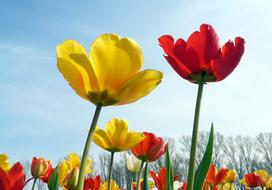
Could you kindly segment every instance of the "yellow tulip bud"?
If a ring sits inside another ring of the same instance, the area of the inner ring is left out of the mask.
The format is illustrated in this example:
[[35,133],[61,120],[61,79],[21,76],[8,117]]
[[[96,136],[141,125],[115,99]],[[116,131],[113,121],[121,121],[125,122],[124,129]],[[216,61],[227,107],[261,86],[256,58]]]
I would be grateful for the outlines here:
[[74,168],[71,172],[68,177],[67,184],[69,190],[75,190],[77,186],[78,183],[79,169],[77,166],[76,168]]

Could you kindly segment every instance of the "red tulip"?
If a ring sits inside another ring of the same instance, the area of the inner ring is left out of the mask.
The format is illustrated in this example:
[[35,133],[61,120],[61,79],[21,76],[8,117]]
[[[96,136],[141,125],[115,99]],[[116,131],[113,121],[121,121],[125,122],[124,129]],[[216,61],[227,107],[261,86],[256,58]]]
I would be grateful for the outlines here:
[[45,160],[47,159],[41,158],[33,157],[31,167],[31,173],[34,178],[38,178],[42,180],[46,183],[48,182],[50,176],[53,171],[53,169],[50,160]]
[[21,190],[23,189],[26,177],[23,170],[23,166],[18,162],[15,164],[14,164],[12,168],[6,173],[5,172],[1,167],[0,170],[0,189],[3,190]]
[[200,25],[200,31],[196,31],[191,34],[187,41],[180,38],[174,42],[174,38],[170,35],[164,35],[158,38],[159,44],[163,49],[165,54],[164,57],[170,64],[173,68],[181,77],[194,83],[207,82],[220,81],[224,79],[235,69],[239,62],[244,52],[244,39],[240,37],[235,38],[235,43],[229,41],[223,45],[222,49],[219,44],[219,38],[217,34],[211,25],[205,24]]
[[100,188],[101,184],[101,178],[100,176],[96,176],[94,179],[91,177],[90,177],[86,179],[85,178],[84,187],[83,189],[86,190],[98,190]]
[[[166,190],[166,168],[164,167],[162,167],[159,172],[157,176],[156,173],[152,171],[149,172],[150,175],[153,179],[158,190]],[[175,176],[174,179],[174,181],[179,177],[177,176]]]
[[245,177],[244,175],[245,181],[248,187],[257,187],[261,185],[261,178],[260,176],[253,173],[248,173],[250,174],[246,174]]
[[132,153],[139,159],[144,161],[148,161],[152,162],[157,160],[161,155],[165,153],[166,149],[166,146],[163,139],[160,137],[156,137],[155,134],[146,132],[142,133],[144,134],[146,138],[135,146],[132,150],[131,148]]

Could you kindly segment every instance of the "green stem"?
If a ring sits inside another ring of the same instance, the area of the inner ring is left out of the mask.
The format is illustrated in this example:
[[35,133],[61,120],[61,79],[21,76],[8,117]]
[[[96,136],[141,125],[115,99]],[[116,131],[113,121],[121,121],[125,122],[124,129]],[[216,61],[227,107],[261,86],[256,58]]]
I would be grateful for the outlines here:
[[114,152],[111,152],[111,156],[109,168],[108,179],[108,188],[106,189],[110,190],[111,188],[111,179],[112,171],[114,156]]
[[97,104],[95,112],[93,118],[90,128],[85,145],[82,157],[80,168],[80,170],[78,182],[78,190],[83,190],[84,184],[84,176],[85,170],[87,163],[91,143],[93,134],[95,130],[99,116],[99,115],[101,111],[102,106],[101,104]]
[[133,190],[133,184],[135,176],[135,173],[133,172],[131,177],[130,190]]
[[149,176],[148,178],[149,174],[148,171],[149,173],[148,163],[150,162],[146,161],[144,175],[144,186],[143,190],[149,190]]
[[35,188],[35,185],[37,178],[35,178],[33,182],[32,190],[36,189]]
[[187,186],[187,190],[193,190],[194,181],[195,173],[195,169],[196,153],[198,137],[198,130],[199,122],[200,108],[202,95],[203,91],[204,83],[202,82],[200,82],[198,88],[197,100],[196,101],[195,112],[194,119],[192,137],[191,144],[190,159],[189,166],[188,177],[187,182],[188,182]]
[[144,161],[142,161],[141,164],[138,174],[137,185],[137,190],[140,190],[141,188],[140,182],[141,180],[141,175],[144,164]]

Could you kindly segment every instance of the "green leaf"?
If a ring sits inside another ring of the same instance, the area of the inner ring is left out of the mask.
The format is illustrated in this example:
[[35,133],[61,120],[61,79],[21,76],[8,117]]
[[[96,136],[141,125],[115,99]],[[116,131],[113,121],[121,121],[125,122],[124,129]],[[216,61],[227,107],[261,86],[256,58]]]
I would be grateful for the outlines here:
[[148,171],[149,173],[148,168],[148,160],[145,165],[145,169],[143,179],[144,180],[143,183],[144,183],[143,186],[143,190],[149,190],[149,178],[148,180],[149,176]]
[[171,164],[170,156],[169,151],[168,145],[167,143],[166,150],[166,190],[173,190],[173,172]]
[[59,188],[59,167],[57,166],[54,170],[52,174],[51,174],[48,182],[48,186],[49,190],[58,190]]
[[195,174],[194,187],[193,189],[196,190],[201,190],[205,179],[212,159],[213,146],[214,138],[214,130],[213,123],[212,123],[210,132],[209,137],[208,143],[204,154],[203,157]]

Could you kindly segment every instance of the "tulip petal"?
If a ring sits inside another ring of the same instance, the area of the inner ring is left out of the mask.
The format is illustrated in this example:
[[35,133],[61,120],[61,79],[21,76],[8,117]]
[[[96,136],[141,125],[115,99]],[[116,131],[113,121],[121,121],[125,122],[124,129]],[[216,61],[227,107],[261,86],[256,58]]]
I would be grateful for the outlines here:
[[120,143],[120,148],[123,150],[128,150],[134,147],[145,138],[145,137],[142,133],[130,131],[126,136],[125,143],[121,144]]
[[9,184],[9,180],[5,172],[1,167],[0,170],[0,189],[3,190],[9,190],[10,189]]
[[97,145],[106,150],[108,150],[112,147],[112,143],[107,133],[103,130],[97,127],[96,128],[95,132],[93,136],[93,140]]
[[114,119],[107,123],[106,128],[106,132],[109,137],[111,140],[113,146],[112,148],[120,149],[120,147],[127,143],[126,141],[128,130],[128,124],[126,120],[120,119],[114,118]]
[[82,67],[62,58],[58,58],[58,64],[57,62],[58,68],[63,75],[65,79],[69,82],[69,84],[75,91],[78,95],[87,100],[89,100],[88,95],[88,91],[90,91],[90,87],[88,74],[87,73]]
[[134,102],[150,93],[161,81],[163,74],[157,70],[153,70],[149,69],[151,70],[145,70],[136,74],[127,81],[122,88],[118,94],[116,99],[120,100],[115,104],[118,105],[126,104]]
[[158,38],[159,44],[163,49],[166,55],[170,55],[172,54],[172,50],[174,45],[174,38],[170,35],[164,35]]
[[219,38],[212,26],[207,24],[203,24],[200,26],[200,30],[199,32],[197,31],[191,34],[187,41],[187,45],[194,48],[197,53],[199,57],[199,60],[204,60],[200,64],[201,69],[205,69],[207,70],[212,59],[213,58],[217,55],[220,49],[219,42]]
[[115,34],[103,34],[96,39],[91,46],[90,54],[90,58],[98,80],[101,91],[106,90],[111,94],[117,91],[121,87],[123,83],[127,80],[133,75],[140,70],[143,62],[143,57],[142,52],[138,44],[133,40],[129,38],[122,38]]
[[59,63],[59,59],[63,59],[74,64],[74,65],[78,65],[83,71],[84,69],[88,76],[89,77],[85,79],[88,80],[89,84],[91,85],[88,87],[92,89],[92,91],[97,92],[99,89],[99,87],[97,79],[95,75],[94,70],[91,63],[90,62],[87,54],[83,46],[77,42],[73,40],[66,40],[64,43],[57,46],[57,55],[58,61]]
[[228,41],[222,48],[222,53],[221,57],[212,61],[211,66],[211,71],[212,69],[216,77],[216,80],[219,81],[224,79],[235,69],[239,62],[244,52],[244,44],[245,42],[243,38],[239,37],[235,38],[235,46],[232,41]]
[[15,163],[9,171],[7,175],[10,180],[10,183],[11,189],[22,190],[24,185],[26,176],[25,175],[23,170],[23,166],[18,162],[16,163]]

